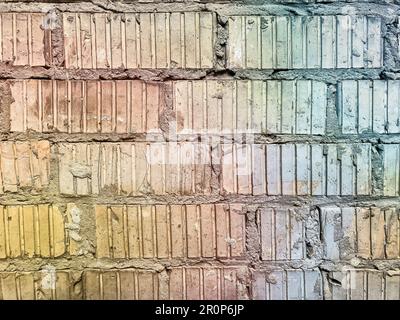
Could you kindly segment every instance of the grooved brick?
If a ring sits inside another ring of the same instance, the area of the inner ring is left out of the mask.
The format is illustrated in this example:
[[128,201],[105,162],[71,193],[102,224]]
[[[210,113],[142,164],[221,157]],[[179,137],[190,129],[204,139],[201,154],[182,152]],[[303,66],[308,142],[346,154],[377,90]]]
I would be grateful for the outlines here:
[[265,207],[260,209],[259,210],[261,229],[261,256],[262,260],[267,261],[292,260],[306,259],[305,217],[310,211],[305,209],[279,208],[271,208]]
[[108,80],[99,81],[93,80],[74,80],[70,81],[52,80],[14,80],[10,83],[12,96],[14,100],[10,108],[11,131],[20,132],[31,130],[42,132],[95,133],[143,133],[160,132],[159,125],[159,117],[164,107],[164,92],[162,84],[148,83],[137,80],[118,80],[114,81]]
[[247,299],[247,290],[241,279],[246,273],[246,269],[242,267],[185,267],[183,268],[173,268],[170,272],[170,283],[169,281],[170,294],[169,298],[173,300],[226,300]]
[[272,195],[367,195],[371,193],[371,144],[279,144],[224,144],[220,146],[222,171],[221,180],[222,187],[226,193],[247,194],[259,195],[263,194]]
[[227,55],[228,68],[273,69],[358,68],[380,68],[383,64],[383,42],[381,36],[381,18],[372,16],[337,16],[231,16],[228,23],[229,35],[227,50]]
[[64,229],[64,221],[61,212],[57,206],[43,204],[41,205],[7,206],[0,206],[0,259],[4,258],[27,257],[31,258],[35,256],[46,257],[57,257],[63,255],[66,251],[66,237]]
[[114,299],[123,300],[178,299],[194,300],[201,299],[247,299],[246,287],[241,278],[246,276],[246,267],[235,267],[180,267],[172,268],[167,271],[167,277],[155,271],[130,269],[120,270],[112,270],[87,269],[83,272],[65,271],[60,271],[53,269],[43,270],[39,272],[0,272],[0,300],[31,300],[52,299],[68,300],[72,299],[99,300],[107,300]]
[[50,27],[45,20],[45,16],[40,13],[0,13],[0,62],[10,62],[15,66],[45,66],[46,64],[45,57],[51,48],[45,47],[45,43],[47,44],[51,36]]
[[90,300],[103,300],[116,299],[121,300],[168,299],[172,300],[227,299],[237,299],[242,297],[244,288],[237,276],[245,273],[244,268],[240,267],[178,267],[168,270],[168,277],[164,280],[159,273],[153,271],[127,270],[109,270],[105,271],[95,270],[89,270],[85,271],[84,276],[85,299]]
[[63,13],[64,44],[65,48],[65,64],[67,68],[101,69],[106,68],[117,69],[124,68],[212,68],[214,59],[213,50],[216,26],[215,14],[208,12],[187,12],[177,13],[134,13],[116,14],[96,13],[92,14],[86,13]]
[[324,134],[326,125],[327,87],[323,82],[305,80],[289,81],[275,81],[241,80],[237,81],[227,80],[210,80],[206,81],[177,81],[173,83],[174,106],[177,122],[177,133],[211,133],[218,134],[241,133],[306,134]]
[[0,194],[8,192],[17,192],[24,189],[36,192],[42,190],[49,184],[50,148],[49,141],[21,142],[0,142],[0,161],[1,167],[0,190]]
[[400,98],[400,81],[394,80],[390,80],[386,81],[382,80],[360,80],[356,81],[352,80],[341,81],[338,88],[340,98],[339,103],[341,129],[344,134],[359,134],[366,133],[389,134],[400,133],[400,114],[399,110]]
[[210,194],[211,162],[211,153],[210,146],[202,143],[123,143],[106,143],[96,144],[74,143],[62,143],[58,144],[60,184],[60,192],[64,194],[75,195],[100,194],[112,191],[115,194],[131,196],[149,194],[179,194],[188,195],[197,193]]
[[321,209],[321,232],[325,258],[333,260],[345,259],[349,259],[355,256],[366,259],[398,259],[400,255],[399,211],[395,208],[387,208],[383,209],[377,208],[362,207],[352,208],[325,207]]
[[243,258],[245,248],[245,217],[241,213],[242,205],[238,204],[225,205],[221,204],[205,205],[142,205],[116,206],[96,205],[96,227],[97,257],[122,258],[163,258],[167,259],[176,258]]
[[382,146],[383,152],[383,196],[398,196],[400,193],[399,179],[400,177],[400,144],[386,144]]
[[80,280],[81,272],[63,271],[58,271],[51,269],[35,272],[0,272],[0,300],[73,300],[82,299],[82,295],[81,286],[75,284]]
[[269,273],[258,271],[254,272],[253,276],[252,295],[254,300],[322,300],[323,292],[322,276],[319,270],[301,270],[289,269],[287,270],[276,270]]
[[400,276],[397,274],[391,274],[376,270],[351,269],[344,271],[330,272],[326,274],[328,280],[324,282],[325,299],[330,300],[398,300],[400,297]]
[[84,274],[84,282],[85,294],[84,298],[87,300],[105,300],[122,299],[137,300],[158,299],[158,294],[159,280],[156,272],[148,271],[144,271],[128,270],[124,271],[112,270],[103,271],[97,270],[87,270]]

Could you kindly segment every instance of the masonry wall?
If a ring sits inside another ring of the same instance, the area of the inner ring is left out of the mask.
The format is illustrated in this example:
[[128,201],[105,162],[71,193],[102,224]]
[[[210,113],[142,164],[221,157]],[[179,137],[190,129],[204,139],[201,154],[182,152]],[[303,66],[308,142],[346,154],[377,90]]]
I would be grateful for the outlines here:
[[24,1],[0,1],[0,299],[400,299],[400,120],[399,1],[268,1],[264,0],[232,1]]

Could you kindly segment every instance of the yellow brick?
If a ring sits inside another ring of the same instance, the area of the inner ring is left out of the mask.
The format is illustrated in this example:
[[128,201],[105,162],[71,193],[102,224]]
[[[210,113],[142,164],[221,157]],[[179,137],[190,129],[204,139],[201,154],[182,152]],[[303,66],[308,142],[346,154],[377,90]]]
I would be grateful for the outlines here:
[[105,206],[96,206],[95,212],[96,218],[96,240],[97,238],[96,253],[97,257],[111,257],[110,252],[109,238],[110,236],[108,230],[108,208]]
[[10,256],[12,258],[21,256],[21,248],[20,223],[19,219],[20,221],[19,207],[13,206],[11,206],[7,208],[7,214],[8,212],[7,218],[9,238]]
[[226,205],[222,204],[203,205],[96,205],[96,229],[97,257],[124,258],[156,258],[160,259],[181,258],[242,258],[244,253],[245,235],[245,221],[241,204]]
[[49,209],[48,205],[39,205],[38,207],[39,229],[39,236],[40,252],[41,256],[46,257],[50,257],[51,255],[50,240],[51,239],[50,232]]

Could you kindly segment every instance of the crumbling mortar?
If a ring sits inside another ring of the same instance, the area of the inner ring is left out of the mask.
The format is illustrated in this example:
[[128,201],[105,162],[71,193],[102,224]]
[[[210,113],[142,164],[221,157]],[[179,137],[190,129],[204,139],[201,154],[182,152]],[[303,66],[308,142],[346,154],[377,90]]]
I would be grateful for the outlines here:
[[399,207],[399,203],[400,197],[383,197],[378,195],[372,196],[283,196],[256,196],[236,195],[222,196],[224,195],[206,196],[176,196],[172,195],[158,196],[153,195],[146,197],[136,196],[132,197],[120,196],[102,195],[99,199],[97,195],[89,196],[69,196],[46,192],[46,195],[36,194],[31,195],[28,193],[18,195],[11,193],[4,194],[0,196],[0,205],[9,205],[48,204],[50,203],[64,205],[71,203],[78,205],[91,205],[95,204],[104,205],[142,205],[146,204],[151,205],[176,203],[187,204],[221,204],[238,203],[258,206],[263,204],[272,208],[283,206],[292,206],[296,207],[305,206],[334,206],[343,207],[348,206],[383,207]]
[[217,27],[216,38],[214,46],[215,60],[215,64],[216,70],[225,70],[227,65],[227,55],[226,46],[229,40],[229,35],[228,31],[229,21],[228,17],[221,15],[217,14]]
[[[227,134],[222,138],[215,134],[176,134],[174,127],[164,126],[167,116],[167,113],[161,116],[164,117],[162,125],[163,129],[161,134],[155,133],[148,134],[142,133],[123,134],[107,133],[77,133],[73,134],[53,132],[55,133],[41,133],[28,130],[24,132],[0,133],[0,141],[14,141],[47,140],[53,145],[66,142],[71,143],[90,143],[95,144],[99,143],[114,142],[148,143],[157,142],[196,142],[209,143],[213,151],[217,140],[220,144],[227,144],[236,143],[241,144],[246,143],[243,134]],[[251,134],[252,144],[288,144],[292,143],[311,144],[349,144],[368,143],[372,145],[385,144],[400,144],[400,134],[385,134],[381,135],[373,133],[353,134],[339,134],[338,124],[333,122],[332,119],[336,119],[337,115],[328,115],[328,126],[326,135],[303,135],[281,134]],[[172,109],[167,108],[168,116],[169,120],[175,121],[175,115]],[[329,113],[336,112],[328,108]],[[216,160],[218,155],[213,156]],[[6,125],[9,125],[7,120]]]
[[261,254],[260,231],[260,225],[258,207],[259,206],[250,204],[251,205],[245,206],[246,214],[245,235],[246,233],[246,256],[249,261],[251,267],[256,267],[260,264],[261,260]]
[[[54,65],[47,67],[33,67],[27,68],[23,66],[14,66],[10,63],[0,62],[0,79],[4,80],[27,79],[72,80],[137,80],[163,82],[178,80],[289,80],[295,80],[299,79],[320,81],[329,84],[336,84],[342,80],[375,80],[398,77],[398,70],[387,71],[383,68],[365,69],[316,69],[272,70],[264,69],[266,70],[216,69],[184,69],[180,68],[164,69],[67,69]],[[64,53],[60,52],[59,56]]]
[[51,40],[51,47],[45,46],[46,49],[45,52],[51,52],[50,56],[47,60],[47,65],[52,66],[56,68],[61,67],[61,68],[65,66],[64,47],[63,22],[61,12],[57,9],[53,9],[48,12],[46,18],[50,20],[48,23],[51,32],[50,36]]
[[372,191],[372,195],[380,196],[384,196],[384,185],[383,174],[384,170],[383,157],[383,150],[382,146],[378,143],[371,144],[371,179]]

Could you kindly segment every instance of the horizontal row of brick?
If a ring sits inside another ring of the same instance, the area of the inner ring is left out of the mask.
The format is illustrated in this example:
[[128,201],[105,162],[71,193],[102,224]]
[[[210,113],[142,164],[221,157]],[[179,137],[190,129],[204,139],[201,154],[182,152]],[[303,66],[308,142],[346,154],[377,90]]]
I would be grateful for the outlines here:
[[[62,24],[65,64],[66,68],[101,69],[106,68],[213,68],[216,64],[214,46],[217,41],[217,15],[210,12],[177,12],[175,13],[131,13],[119,14],[97,13],[62,13]],[[383,66],[383,43],[381,35],[381,18],[371,16],[231,16],[228,21],[227,60],[227,68],[272,69],[361,68],[378,68]],[[2,52],[0,61],[11,61],[16,65],[42,66],[51,63],[51,29],[55,28],[54,23],[41,14],[5,13],[1,15],[1,44]]]
[[63,271],[56,271],[52,269],[46,269],[39,272],[17,273],[0,273],[0,298],[11,300],[58,299],[62,300],[77,299],[107,299],[126,299],[130,300],[137,299],[143,300],[158,299],[234,299],[245,297],[246,288],[243,288],[237,276],[247,271],[242,267],[208,268],[190,267],[178,268],[168,270],[167,277],[154,271],[132,270],[114,270],[104,271],[87,269],[83,272]]
[[[322,135],[327,133],[327,113],[329,101],[327,85],[321,82],[304,80],[291,81],[227,80],[206,80],[148,83],[138,80],[119,80],[115,81],[103,80],[75,80],[71,81],[53,80],[10,80],[9,84],[13,101],[10,106],[10,131],[15,132],[23,132],[27,130],[43,132],[94,133],[160,133],[162,123],[166,122],[161,118],[168,108],[173,110],[174,119],[169,119],[170,134],[231,134],[235,133],[264,134],[305,134]],[[362,80],[356,81],[348,80],[339,82],[337,104],[338,114],[336,126],[331,119],[330,124],[333,130],[337,128],[344,134],[357,134],[370,133],[389,134],[400,133],[400,81],[394,80]],[[171,107],[167,102],[172,91]]]
[[199,300],[224,299],[249,299],[246,283],[250,283],[250,289],[253,299],[264,300],[290,300],[294,299],[307,300],[334,299],[365,300],[399,300],[400,278],[398,274],[391,275],[381,271],[364,269],[356,270],[346,270],[338,272],[321,272],[317,270],[301,270],[291,269],[283,271],[262,272],[258,271],[251,273],[245,267],[178,267],[167,270],[167,274],[132,269],[120,270],[104,270],[88,269],[82,272],[67,271],[43,270],[39,272],[6,272],[0,273],[0,298],[5,300],[64,299],[105,299],[130,299],[160,299]]
[[[190,259],[209,258],[245,260],[246,226],[245,215],[248,209],[242,204],[162,205],[97,205],[87,211],[72,203],[68,203],[64,216],[59,206],[46,204],[0,207],[0,258],[36,257],[53,258],[66,254],[79,255],[82,238],[80,234],[80,224],[84,214],[94,218],[96,227],[96,257],[101,258],[128,259]],[[372,207],[347,207],[341,208],[333,206],[314,209],[307,207],[293,208],[289,207],[272,208],[265,205],[257,209],[257,217],[262,261],[290,261],[307,259],[306,238],[310,216],[316,219],[320,232],[318,236],[322,247],[323,259],[336,261],[357,258],[380,260],[391,260],[400,258],[400,215],[397,207],[380,208]]]
[[[46,191],[50,181],[50,158],[58,158],[58,164],[55,168],[59,178],[59,193],[66,195],[106,194],[111,191],[118,195],[137,196],[148,194],[178,194],[182,195],[209,194],[213,192],[212,183],[213,177],[219,181],[219,193],[224,194],[269,195],[313,195],[317,196],[352,195],[369,195],[380,191],[385,196],[398,196],[400,191],[400,144],[379,144],[382,154],[381,161],[374,161],[371,144],[366,143],[352,144],[320,144],[316,143],[278,144],[212,144],[187,142],[153,143],[138,142],[104,143],[55,143],[51,151],[49,142],[43,140],[38,142],[0,142],[0,189],[1,193],[14,192],[28,190],[37,192]],[[383,163],[382,179],[383,183],[382,190],[373,190],[372,171],[379,169]],[[220,168],[220,173],[216,173],[212,168]]]

